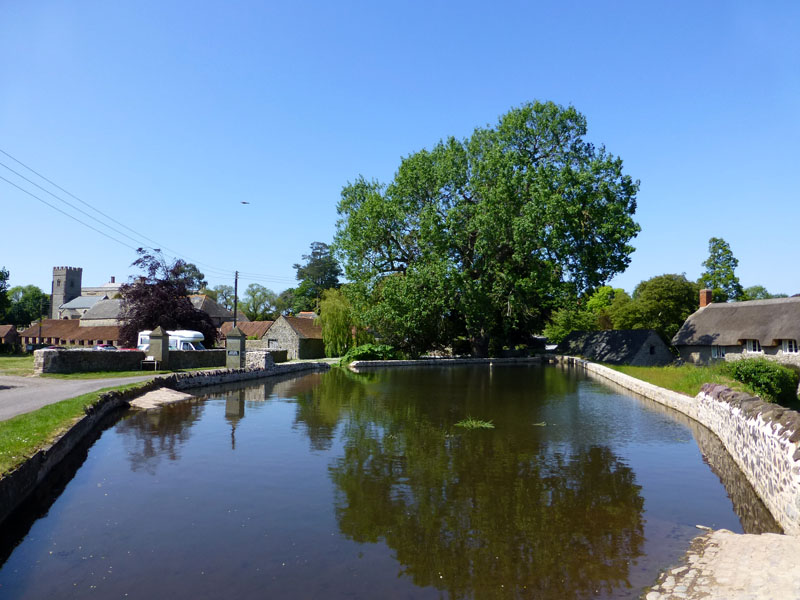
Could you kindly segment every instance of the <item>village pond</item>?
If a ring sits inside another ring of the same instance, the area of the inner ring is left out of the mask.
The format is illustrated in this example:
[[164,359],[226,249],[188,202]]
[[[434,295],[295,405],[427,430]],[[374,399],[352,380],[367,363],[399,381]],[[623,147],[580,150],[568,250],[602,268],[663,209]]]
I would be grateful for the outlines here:
[[[127,413],[95,442],[61,493],[26,524],[2,532],[0,598],[13,598],[538,598],[638,598],[663,568],[678,560],[698,531],[695,524],[751,532],[779,530],[713,435],[683,416],[588,378],[576,371],[552,366],[468,366],[388,369],[359,374],[340,370],[203,390],[206,396],[151,412]],[[455,425],[467,416],[492,422],[493,428],[468,430]]]

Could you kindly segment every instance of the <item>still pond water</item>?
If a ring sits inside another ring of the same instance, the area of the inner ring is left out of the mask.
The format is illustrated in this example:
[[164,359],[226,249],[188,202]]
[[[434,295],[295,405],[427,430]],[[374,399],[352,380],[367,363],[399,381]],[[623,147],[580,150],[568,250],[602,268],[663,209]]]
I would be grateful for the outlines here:
[[[679,559],[697,532],[696,524],[742,532],[776,529],[714,437],[682,416],[561,367],[511,366],[382,370],[358,375],[339,370],[243,386],[208,388],[208,396],[151,413],[128,413],[95,442],[83,463],[43,517],[25,524],[26,536],[5,533],[0,598],[538,598],[638,598],[662,568]],[[466,430],[454,424],[468,416],[493,421],[494,429]]]

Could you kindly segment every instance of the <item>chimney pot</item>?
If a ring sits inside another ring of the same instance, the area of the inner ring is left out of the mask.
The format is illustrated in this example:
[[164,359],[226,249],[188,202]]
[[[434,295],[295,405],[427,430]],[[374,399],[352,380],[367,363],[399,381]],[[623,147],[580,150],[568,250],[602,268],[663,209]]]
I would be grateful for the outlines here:
[[706,288],[700,290],[699,297],[699,307],[702,308],[712,303],[713,301],[713,290]]

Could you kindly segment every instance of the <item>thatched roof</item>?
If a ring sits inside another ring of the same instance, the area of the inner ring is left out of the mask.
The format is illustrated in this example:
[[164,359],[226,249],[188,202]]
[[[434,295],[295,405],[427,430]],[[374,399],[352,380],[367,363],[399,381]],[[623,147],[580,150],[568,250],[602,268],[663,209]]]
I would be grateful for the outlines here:
[[740,344],[744,339],[757,339],[762,346],[774,346],[780,344],[780,340],[787,339],[800,340],[800,297],[792,297],[727,303],[712,303],[689,316],[671,342],[676,346],[703,346],[712,345],[731,346]]
[[631,330],[574,331],[567,335],[558,345],[555,350],[557,354],[572,355],[579,355],[594,361],[615,364],[629,364],[645,344],[661,343],[666,346],[656,331],[649,329]]

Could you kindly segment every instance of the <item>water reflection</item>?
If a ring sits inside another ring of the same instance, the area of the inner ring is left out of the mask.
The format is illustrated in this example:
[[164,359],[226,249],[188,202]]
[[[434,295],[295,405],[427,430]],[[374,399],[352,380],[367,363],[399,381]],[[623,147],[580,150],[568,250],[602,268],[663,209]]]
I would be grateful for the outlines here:
[[116,429],[120,433],[126,448],[131,470],[136,471],[143,470],[154,475],[162,459],[176,461],[180,459],[181,449],[188,441],[191,435],[191,429],[202,417],[205,407],[202,403],[188,401],[166,406],[160,409],[139,413],[130,413],[118,424]]
[[[341,533],[360,543],[384,542],[393,549],[405,575],[420,587],[432,586],[454,597],[504,598],[509,597],[570,598],[613,594],[615,588],[629,588],[628,565],[643,553],[643,500],[633,472],[607,447],[582,443],[576,438],[560,452],[543,443],[531,425],[538,422],[537,406],[530,402],[531,394],[565,395],[575,390],[576,381],[549,370],[519,373],[532,379],[523,387],[475,370],[428,372],[389,371],[359,378],[337,370],[325,375],[325,383],[298,397],[297,417],[313,440],[323,431],[332,431],[344,414],[344,454],[332,461],[329,474],[336,486],[335,509]],[[465,414],[484,415],[490,406],[498,429],[466,432],[452,425]],[[431,390],[459,388],[459,400],[455,403],[430,397]],[[388,391],[399,385],[405,392],[400,398]],[[443,377],[452,381],[428,385]],[[521,394],[529,400],[519,403]]]

